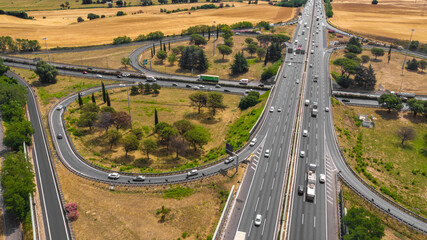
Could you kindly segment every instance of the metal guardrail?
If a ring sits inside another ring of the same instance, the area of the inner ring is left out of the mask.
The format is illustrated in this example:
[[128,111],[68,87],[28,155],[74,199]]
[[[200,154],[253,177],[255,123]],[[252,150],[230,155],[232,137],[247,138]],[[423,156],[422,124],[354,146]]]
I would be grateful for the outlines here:
[[226,216],[230,210],[231,206],[230,203],[231,201],[234,197],[234,190],[235,186],[233,185],[231,189],[225,205],[219,221],[216,229],[214,234],[212,238],[212,240],[219,240],[221,236],[220,232],[221,233],[226,221],[226,218],[223,217]]

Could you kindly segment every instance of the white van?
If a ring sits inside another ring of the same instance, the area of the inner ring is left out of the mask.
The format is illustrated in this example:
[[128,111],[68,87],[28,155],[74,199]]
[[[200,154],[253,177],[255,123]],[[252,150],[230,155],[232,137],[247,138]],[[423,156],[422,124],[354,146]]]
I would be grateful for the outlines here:
[[239,84],[243,85],[247,85],[249,81],[248,79],[241,79],[239,82]]
[[153,76],[146,76],[147,81],[150,82],[156,82],[156,78]]

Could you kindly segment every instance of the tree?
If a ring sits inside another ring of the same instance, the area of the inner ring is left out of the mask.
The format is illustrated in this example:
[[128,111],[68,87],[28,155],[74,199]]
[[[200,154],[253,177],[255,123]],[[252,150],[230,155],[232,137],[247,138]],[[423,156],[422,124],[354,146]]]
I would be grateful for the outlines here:
[[199,91],[194,93],[193,93],[189,96],[190,102],[191,100],[190,106],[194,107],[198,109],[198,113],[200,114],[201,112],[201,108],[206,106],[207,102],[207,94],[203,92]]
[[409,49],[412,50],[416,50],[417,49],[419,45],[419,41],[411,41],[409,45]]
[[389,109],[388,110],[388,112],[391,112],[391,109],[396,109],[394,110],[399,111],[401,110],[403,106],[400,98],[393,94],[382,94],[378,100],[379,103],[381,107]]
[[106,92],[106,94],[107,106],[109,106],[110,108],[111,104],[110,98],[108,92]]
[[250,44],[254,42],[254,39],[252,38],[246,38],[245,41],[245,43]]
[[202,36],[198,34],[193,34],[191,35],[190,36],[190,43],[192,43],[199,47],[201,45],[205,45],[207,44],[207,40]]
[[282,49],[278,43],[273,43],[269,46],[268,51],[268,60],[272,62],[275,62],[281,59],[282,55]]
[[255,43],[251,43],[247,45],[247,50],[249,54],[250,52],[251,56],[251,58],[253,54],[256,53],[257,49],[257,45]]
[[116,112],[114,108],[107,106],[103,106],[100,110],[101,113],[105,112],[114,113]]
[[27,92],[25,87],[16,83],[11,83],[14,79],[12,78],[10,79],[2,76],[3,80],[2,82],[0,77],[0,105],[5,104],[9,104],[14,102],[18,103],[21,107],[25,106],[27,98]]
[[105,86],[103,82],[101,82],[102,88],[102,90],[103,102],[106,103],[106,93]]
[[183,120],[179,120],[173,123],[173,126],[177,129],[178,133],[182,136],[188,131],[194,128],[194,125],[189,121],[185,119],[181,119]]
[[259,93],[255,91],[251,91],[247,96],[241,98],[239,105],[239,108],[242,110],[244,110],[248,108],[256,105],[259,101]]
[[203,50],[201,48],[201,50],[197,52],[197,56],[198,62],[196,66],[196,69],[203,72],[207,70],[209,68],[209,64],[206,56]]
[[411,99],[407,101],[407,105],[408,104],[410,110],[413,111],[414,115],[414,118],[417,114],[418,113],[422,113],[424,110],[424,103],[422,100],[412,99]]
[[184,138],[191,144],[193,145],[194,149],[194,151],[197,151],[197,146],[199,146],[201,148],[205,145],[210,141],[210,134],[207,130],[200,126],[195,126],[194,128],[188,131],[184,134]]
[[347,213],[343,220],[348,229],[348,234],[344,235],[344,240],[370,239],[371,240],[380,240],[384,235],[384,227],[382,224],[380,219],[376,216],[370,213],[362,208],[356,208],[352,207]]
[[260,62],[261,60],[261,59],[265,57],[266,53],[266,50],[263,48],[257,48],[256,52]]
[[372,0],[371,4],[375,5],[379,3],[378,2],[377,0]]
[[113,116],[113,124],[116,128],[116,130],[127,128],[130,126],[131,122],[131,116],[127,113],[123,111],[119,111],[121,112],[114,113]]
[[98,114],[97,119],[96,126],[100,128],[104,128],[106,133],[108,133],[107,132],[112,124],[113,124],[113,118],[112,116],[113,114],[109,112],[102,112]]
[[114,129],[110,129],[107,133],[107,140],[110,145],[110,149],[112,149],[113,145],[115,145],[119,142],[122,137],[122,135],[118,130]]
[[416,59],[414,57],[412,60],[408,60],[407,63],[407,69],[415,71],[419,70],[418,69],[418,63]]
[[174,64],[178,59],[177,55],[173,53],[169,55],[167,59],[170,64],[173,65],[174,65]]
[[150,84],[149,83],[145,83],[147,84],[144,84],[144,94],[148,94],[151,93],[152,89]]
[[57,81],[56,77],[58,74],[58,73],[57,69],[53,66],[43,61],[38,61],[36,65],[36,69],[35,72],[39,77],[40,82],[45,83],[56,83]]
[[81,93],[79,91],[78,96],[78,103],[80,107],[83,105],[83,101],[81,97]]
[[158,120],[158,115],[156,107],[154,110],[154,125],[156,126],[157,125],[159,121]]
[[129,57],[122,57],[121,59],[121,63],[125,68],[126,69],[128,68],[126,67],[130,64],[131,60]]
[[77,20],[77,22],[84,22],[84,19],[82,17],[78,17]]
[[384,50],[381,48],[373,48],[372,47],[371,52],[375,57],[376,60],[378,56],[383,56],[384,54]]
[[217,110],[222,110],[226,108],[226,107],[223,102],[223,96],[221,93],[215,92],[209,92],[207,98],[207,107],[210,109],[212,116],[215,116]]
[[233,33],[230,26],[223,26],[221,29],[222,35],[221,35],[224,39],[225,40],[230,39],[233,35]]
[[[2,59],[0,59],[0,76],[2,76],[11,68],[8,66],[6,66],[3,64],[4,60]],[[1,42],[0,44],[1,46]]]
[[217,47],[219,51],[223,56],[223,60],[225,57],[225,55],[230,55],[232,52],[232,48],[228,47],[230,46],[224,45],[221,45],[217,46]]
[[232,47],[234,46],[234,43],[232,39],[231,38],[229,39],[225,39],[224,42],[225,45],[231,48]]
[[421,61],[418,61],[418,66],[424,73],[424,70],[427,66],[427,61],[423,60],[419,60]]
[[91,98],[92,99],[92,103],[95,103],[96,105],[96,100],[93,92]]
[[369,62],[370,58],[368,55],[362,55],[361,58],[362,65],[368,62]]
[[359,65],[356,61],[346,58],[339,58],[334,61],[333,64],[341,67],[341,75],[343,75],[349,78],[351,74],[355,74],[357,70],[358,68],[359,70]]
[[143,152],[145,152],[147,156],[148,161],[149,159],[149,154],[153,152],[157,149],[157,144],[153,139],[149,138],[145,140],[144,140],[142,144],[142,148]]
[[360,54],[362,51],[361,47],[356,45],[350,44],[349,43],[346,47],[346,49],[348,52],[357,53],[355,54]]
[[179,156],[179,152],[185,149],[186,143],[184,142],[184,138],[181,136],[173,136],[170,140],[170,144],[173,149],[175,149],[176,153],[176,158],[180,157]]
[[22,145],[24,141],[27,145],[31,145],[32,141],[32,135],[34,134],[34,130],[32,127],[31,122],[24,120],[25,121],[16,122],[12,122],[8,123],[5,133],[5,136],[3,140],[4,145],[13,149],[14,150],[18,150],[22,149]]
[[138,95],[139,93],[139,88],[137,86],[133,86],[131,87],[131,91],[130,95],[135,96],[133,95]]
[[364,67],[361,66],[357,71],[355,75],[354,81],[357,86],[367,89],[374,89],[376,82],[376,78],[375,73],[371,65],[370,64],[368,68]]
[[154,133],[155,133],[159,134],[163,129],[167,127],[171,127],[171,125],[165,122],[160,122],[156,125],[155,125],[154,129]]
[[191,70],[195,68],[200,70],[203,71],[207,69],[208,65],[207,59],[204,53],[203,50],[196,46],[192,45],[184,48],[183,49],[179,60],[179,64],[180,68],[184,69]]
[[234,59],[235,58],[233,63],[231,66],[232,74],[235,75],[244,73],[248,72],[249,68],[249,66],[246,59],[243,54],[243,52],[239,52],[235,55]]
[[161,50],[159,51],[158,51],[156,55],[158,59],[162,60],[161,61],[161,64],[163,64],[164,59],[168,58],[167,57],[167,52],[162,50]]
[[90,130],[92,130],[92,127],[95,123],[98,117],[96,112],[85,112],[81,114],[77,122],[77,125],[80,127],[89,127]]
[[23,152],[19,152],[17,153],[11,153],[6,156],[2,164],[1,173],[1,182],[3,199],[7,209],[13,212],[18,220],[22,222],[25,220],[27,215],[30,211],[29,195],[35,191],[34,174],[32,171],[32,165],[26,158]]
[[344,88],[348,88],[349,87],[351,83],[351,79],[346,77],[347,76],[341,75],[340,75],[337,80],[337,82],[340,86]]
[[401,145],[403,145],[405,141],[410,140],[414,140],[416,137],[416,132],[413,128],[409,127],[401,127],[396,133],[398,137],[402,138]]
[[128,135],[122,139],[122,143],[125,151],[126,152],[125,157],[127,157],[128,152],[134,151],[138,149],[139,145],[139,142],[136,136],[132,134],[130,134]]
[[171,49],[172,53],[176,55],[178,55],[182,52],[181,51],[178,47],[175,47]]
[[6,104],[0,105],[2,107],[0,108],[1,112],[2,120],[6,122],[19,122],[25,120],[24,115],[25,115],[25,111],[22,105],[15,101],[12,101]]
[[94,103],[88,103],[84,104],[81,108],[81,112],[84,113],[94,112],[95,113],[99,112],[99,106],[98,106]]
[[162,142],[166,145],[166,146],[168,150],[170,140],[171,138],[176,136],[178,135],[178,131],[172,127],[168,127],[170,126],[163,128],[159,133],[159,137],[160,137]]

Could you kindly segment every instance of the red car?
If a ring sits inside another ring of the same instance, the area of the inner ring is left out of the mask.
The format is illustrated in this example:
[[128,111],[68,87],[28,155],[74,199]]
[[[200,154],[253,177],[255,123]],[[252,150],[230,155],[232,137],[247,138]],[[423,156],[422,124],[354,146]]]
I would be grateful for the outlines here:
[[84,71],[81,73],[86,74],[87,74],[87,71]]

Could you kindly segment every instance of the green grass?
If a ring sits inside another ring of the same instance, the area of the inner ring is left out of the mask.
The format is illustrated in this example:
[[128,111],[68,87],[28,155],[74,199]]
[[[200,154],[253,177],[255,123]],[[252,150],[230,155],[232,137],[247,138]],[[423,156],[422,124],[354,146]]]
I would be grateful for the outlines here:
[[187,187],[183,187],[179,186],[177,187],[173,187],[165,191],[163,195],[164,198],[171,198],[180,200],[193,194],[194,193],[194,189]]
[[[388,113],[387,110],[344,106],[335,102],[334,110],[334,114],[336,129],[340,145],[345,147],[345,152],[347,159],[352,167],[375,188],[396,201],[413,211],[422,215],[427,216],[427,200],[425,195],[427,178],[427,143],[425,140],[427,133],[427,125],[426,119],[420,116],[414,118],[411,113],[400,116],[394,112]],[[415,140],[405,142],[402,146],[401,140],[396,133],[403,126],[407,126],[415,129],[417,136]],[[359,114],[374,115],[375,128],[368,128],[358,127],[356,119]]]

